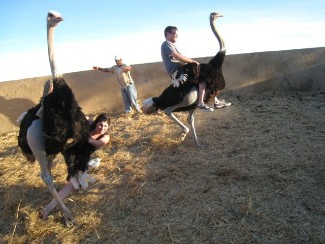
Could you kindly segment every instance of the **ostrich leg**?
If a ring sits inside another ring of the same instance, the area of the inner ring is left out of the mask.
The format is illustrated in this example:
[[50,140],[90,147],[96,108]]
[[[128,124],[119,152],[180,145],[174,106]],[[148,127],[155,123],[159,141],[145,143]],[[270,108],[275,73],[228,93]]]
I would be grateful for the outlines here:
[[73,216],[70,211],[63,202],[58,193],[54,185],[49,166],[50,166],[49,161],[49,157],[46,155],[44,137],[42,131],[43,125],[42,120],[38,119],[33,121],[32,125],[28,128],[27,133],[27,139],[29,146],[36,158],[39,163],[41,171],[41,177],[43,181],[47,186],[49,190],[53,196],[58,202],[61,209],[63,213],[66,226],[71,226],[74,222]]
[[[197,102],[198,96],[198,89],[194,86],[189,93],[184,98],[182,102],[174,106],[169,107],[164,110],[165,114],[167,115],[179,125],[183,130],[182,134],[181,135],[181,139],[184,140],[189,131],[189,127],[188,129],[184,124],[179,121],[173,113],[176,109],[186,107],[191,105]],[[191,127],[191,130],[193,134],[193,138],[197,146],[201,146],[199,142],[198,141],[194,124],[194,113],[195,109],[191,109],[190,111],[189,109],[189,114],[188,121]]]
[[166,109],[165,108],[164,113],[177,123],[182,129],[183,131],[180,135],[180,140],[183,141],[190,130],[171,112],[174,110],[174,107],[170,107]]
[[202,147],[202,146],[199,142],[197,136],[195,126],[195,109],[193,109],[189,111],[189,114],[187,120],[190,125],[193,136],[194,141],[197,146]]
[[64,217],[65,225],[69,227],[73,225],[75,222],[75,221],[72,214],[68,208],[64,203],[58,193],[54,185],[52,176],[49,169],[48,165],[49,165],[47,160],[41,160],[43,161],[38,161],[40,162],[41,172],[41,176],[43,181],[47,186],[52,195],[57,202],[60,207],[60,208],[63,213]]
[[[183,141],[187,135],[190,130],[177,118],[176,117],[173,113],[168,111],[170,109],[168,108],[164,111],[166,115],[167,115],[179,125],[183,130],[183,131],[181,134],[181,140]],[[188,119],[187,120],[191,127],[191,131],[193,135],[193,139],[197,147],[198,146],[203,146],[199,143],[196,132],[195,127],[194,121],[195,121],[194,117],[195,109],[193,109],[189,111]]]

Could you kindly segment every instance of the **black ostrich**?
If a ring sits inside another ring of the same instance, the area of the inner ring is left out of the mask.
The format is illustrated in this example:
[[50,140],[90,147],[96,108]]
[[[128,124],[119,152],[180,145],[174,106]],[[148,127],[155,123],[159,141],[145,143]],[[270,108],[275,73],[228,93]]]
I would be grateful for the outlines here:
[[215,26],[215,20],[223,15],[219,13],[214,12],[210,14],[210,25],[213,32],[218,40],[220,49],[216,55],[206,64],[201,64],[198,66],[194,63],[190,63],[183,66],[178,74],[188,74],[187,82],[181,83],[179,87],[174,87],[171,85],[165,89],[159,97],[148,98],[143,101],[143,111],[147,114],[155,112],[159,109],[164,111],[166,115],[167,115],[177,123],[183,130],[181,134],[181,140],[184,140],[190,129],[183,124],[172,112],[187,111],[189,114],[187,120],[190,125],[196,145],[200,146],[196,133],[194,122],[194,115],[197,104],[198,96],[198,82],[206,82],[206,87],[207,93],[204,101],[207,102],[213,99],[225,86],[225,80],[222,71],[222,66],[226,53],[224,41],[218,32]]
[[57,200],[64,216],[65,224],[69,226],[74,220],[70,211],[60,198],[54,185],[51,173],[51,163],[57,153],[62,153],[66,161],[68,174],[67,179],[74,177],[78,178],[81,174],[87,170],[91,151],[88,141],[90,131],[89,124],[86,118],[78,104],[72,91],[66,83],[61,75],[57,72],[55,63],[53,41],[54,30],[57,24],[63,20],[60,14],[54,11],[49,11],[47,17],[48,52],[52,75],[53,80],[47,81],[46,85],[52,88],[49,94],[43,98],[43,101],[29,110],[22,117],[18,139],[18,144],[27,160],[34,162],[36,158],[40,165],[42,179],[55,199]]

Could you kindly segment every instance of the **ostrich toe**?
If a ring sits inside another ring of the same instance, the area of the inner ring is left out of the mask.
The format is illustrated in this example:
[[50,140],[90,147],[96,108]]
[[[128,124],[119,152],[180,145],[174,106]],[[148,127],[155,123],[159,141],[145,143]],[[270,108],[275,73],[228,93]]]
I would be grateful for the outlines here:
[[74,219],[72,214],[69,209],[64,209],[63,212],[64,222],[66,227],[71,227],[75,225],[76,223],[75,219]]

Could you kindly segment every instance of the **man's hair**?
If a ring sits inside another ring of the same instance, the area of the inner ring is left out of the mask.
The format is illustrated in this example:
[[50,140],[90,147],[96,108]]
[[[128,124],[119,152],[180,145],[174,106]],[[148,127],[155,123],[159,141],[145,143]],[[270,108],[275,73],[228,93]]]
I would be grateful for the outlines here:
[[167,33],[171,33],[173,29],[174,30],[178,30],[176,26],[167,26],[164,31],[165,38],[166,36],[167,38]]

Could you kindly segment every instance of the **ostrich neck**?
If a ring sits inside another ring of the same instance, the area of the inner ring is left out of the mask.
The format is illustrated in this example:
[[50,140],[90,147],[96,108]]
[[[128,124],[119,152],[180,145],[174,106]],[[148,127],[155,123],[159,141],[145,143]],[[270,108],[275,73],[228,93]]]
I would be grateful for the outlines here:
[[54,27],[48,27],[47,35],[48,49],[49,62],[50,64],[52,76],[53,80],[58,74],[57,69],[55,61],[54,43]]
[[215,20],[210,20],[210,24],[212,31],[218,40],[219,44],[220,50],[225,50],[225,45],[223,40],[216,28],[215,24]]

